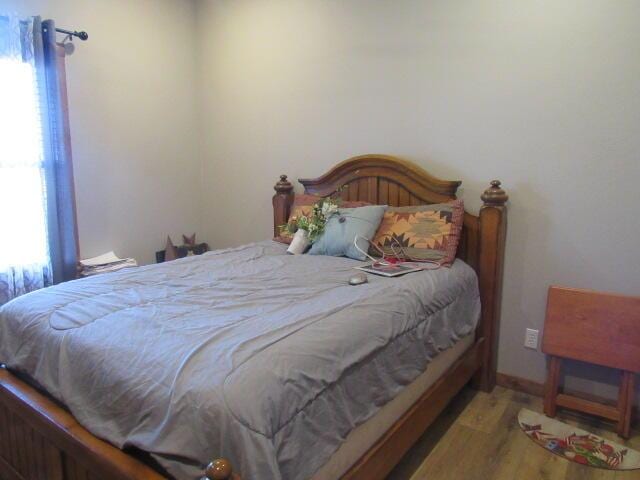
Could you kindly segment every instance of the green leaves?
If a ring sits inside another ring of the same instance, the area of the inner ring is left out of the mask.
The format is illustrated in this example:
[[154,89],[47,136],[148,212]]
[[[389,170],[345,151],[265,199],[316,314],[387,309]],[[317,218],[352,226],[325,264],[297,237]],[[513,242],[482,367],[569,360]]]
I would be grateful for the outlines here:
[[331,198],[324,198],[312,206],[310,214],[297,217],[291,217],[286,225],[282,226],[283,231],[293,235],[299,228],[308,232],[310,242],[313,243],[317,238],[321,236],[324,231],[327,219],[334,214],[338,212],[338,201]]

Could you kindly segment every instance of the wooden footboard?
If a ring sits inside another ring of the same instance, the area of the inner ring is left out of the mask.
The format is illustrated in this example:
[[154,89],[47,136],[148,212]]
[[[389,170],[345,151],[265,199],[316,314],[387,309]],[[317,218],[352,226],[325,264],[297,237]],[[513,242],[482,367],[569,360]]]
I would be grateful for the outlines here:
[[7,480],[87,480],[110,479],[117,480],[132,479],[161,480],[163,477],[146,465],[94,436],[81,426],[77,422],[69,413],[3,368],[0,371],[0,465],[2,469],[0,477]]
[[[97,438],[79,424],[73,416],[50,399],[0,366],[0,480],[167,480],[165,477],[138,459]],[[204,471],[202,480],[241,480],[231,472],[231,464],[224,459],[217,459],[210,463]]]
[[84,480],[106,478],[101,475],[94,475],[92,471],[81,464],[72,456],[66,454],[41,434],[22,418],[16,415],[3,404],[0,409],[0,478],[7,480],[21,479],[28,480],[52,480],[73,479]]

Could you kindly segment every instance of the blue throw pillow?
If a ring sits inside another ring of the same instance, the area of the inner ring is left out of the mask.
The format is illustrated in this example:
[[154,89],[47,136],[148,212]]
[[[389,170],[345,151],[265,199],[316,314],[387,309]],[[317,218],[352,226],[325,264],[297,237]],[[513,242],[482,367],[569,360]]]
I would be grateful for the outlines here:
[[[353,259],[364,261],[367,257],[355,248],[354,240],[357,236],[372,240],[380,224],[387,206],[373,205],[356,208],[339,209],[339,213],[332,215],[327,221],[324,232],[314,243],[308,253],[312,255],[346,256]],[[365,240],[359,240],[358,246],[364,251],[368,251],[369,245]]]

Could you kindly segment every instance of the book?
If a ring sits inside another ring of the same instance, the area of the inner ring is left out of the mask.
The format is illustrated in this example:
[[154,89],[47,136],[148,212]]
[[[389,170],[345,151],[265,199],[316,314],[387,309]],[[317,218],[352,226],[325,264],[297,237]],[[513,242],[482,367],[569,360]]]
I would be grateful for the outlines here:
[[388,277],[394,277],[403,275],[410,273],[425,270],[422,266],[414,264],[405,264],[401,263],[393,264],[383,264],[376,262],[377,263],[372,263],[359,267],[354,267],[354,268],[365,272]]

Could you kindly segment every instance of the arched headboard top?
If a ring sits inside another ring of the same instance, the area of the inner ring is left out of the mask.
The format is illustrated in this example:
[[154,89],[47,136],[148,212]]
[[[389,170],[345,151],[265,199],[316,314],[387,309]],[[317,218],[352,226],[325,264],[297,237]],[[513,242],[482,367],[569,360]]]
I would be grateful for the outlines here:
[[457,188],[461,185],[461,181],[450,181],[438,179],[413,163],[388,155],[368,154],[351,158],[338,164],[325,174],[315,179],[300,179],[299,181],[305,188],[305,193],[328,197],[343,187],[348,187],[341,194],[345,200],[361,200],[376,204],[387,204],[396,206],[443,202],[456,198]]

